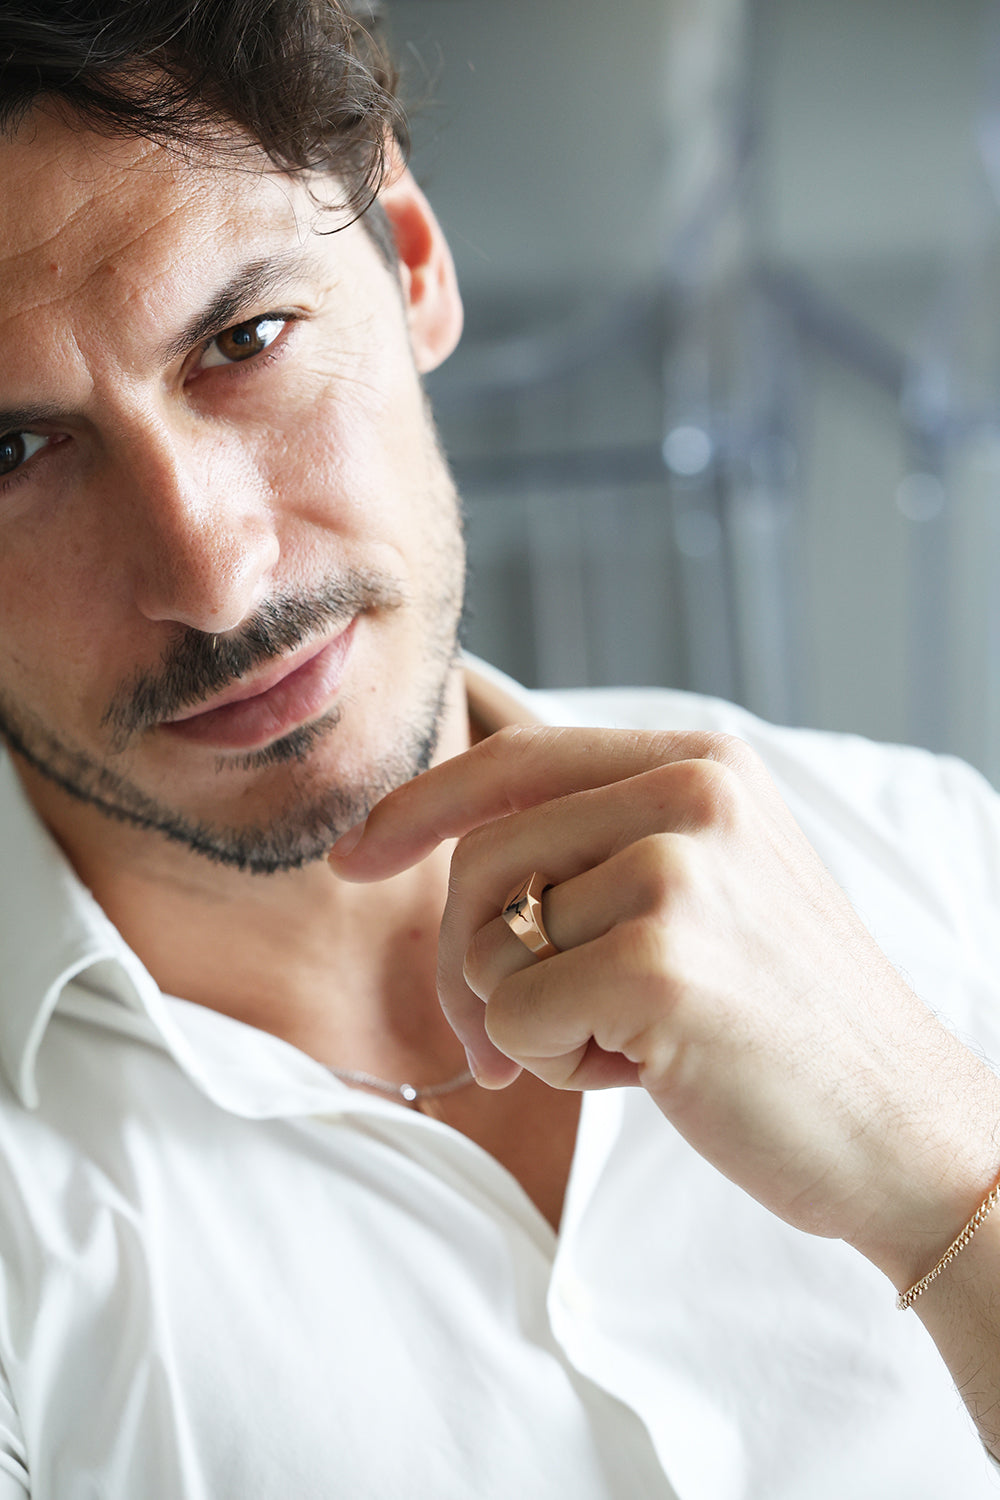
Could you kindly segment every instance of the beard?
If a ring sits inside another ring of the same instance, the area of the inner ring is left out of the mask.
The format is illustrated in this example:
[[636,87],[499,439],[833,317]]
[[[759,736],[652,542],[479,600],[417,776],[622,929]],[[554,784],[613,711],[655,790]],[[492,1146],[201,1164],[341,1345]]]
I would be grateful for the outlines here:
[[336,838],[367,816],[377,801],[431,765],[444,718],[450,677],[459,653],[463,570],[448,569],[452,582],[437,604],[426,638],[422,679],[411,721],[397,728],[393,741],[354,783],[326,783],[311,763],[314,750],[336,732],[342,714],[339,707],[258,750],[219,761],[218,771],[267,772],[271,767],[285,766],[279,801],[268,808],[266,820],[232,825],[193,815],[159,801],[114,765],[152,727],[213,697],[254,669],[366,611],[390,612],[404,603],[395,581],[379,573],[353,572],[314,591],[274,596],[237,630],[218,637],[186,628],[164,652],[156,670],[139,672],[115,691],[100,724],[109,734],[109,760],[101,761],[44,725],[29,709],[17,708],[0,693],[0,735],[18,756],[74,798],[125,824],[154,832],[214,862],[252,873],[269,874],[296,869],[325,857]]

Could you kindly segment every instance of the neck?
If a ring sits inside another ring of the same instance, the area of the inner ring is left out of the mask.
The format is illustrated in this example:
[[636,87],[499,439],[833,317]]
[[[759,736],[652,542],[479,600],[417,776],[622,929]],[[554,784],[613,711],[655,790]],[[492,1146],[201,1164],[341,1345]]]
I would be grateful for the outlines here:
[[[29,767],[18,765],[26,790],[85,883],[161,989],[279,1036],[331,1067],[367,1071],[385,1079],[431,1084],[454,1075],[464,1066],[464,1053],[440,1012],[435,985],[437,934],[446,897],[451,848],[443,845],[417,867],[371,887],[338,882],[323,860],[298,871],[266,876],[221,867],[145,831],[110,822],[99,810],[73,800]],[[456,753],[470,742],[464,707],[462,719],[445,730],[440,759]]]
[[[419,1086],[453,1081],[464,1068],[464,1052],[440,1012],[435,983],[437,936],[447,893],[451,849],[443,845],[423,864],[372,887],[341,884],[323,864],[277,877],[250,876],[221,867],[105,818],[18,765],[29,795],[85,882],[162,989],[275,1034],[333,1068]],[[423,1099],[420,1108],[473,1139],[512,1173],[553,1227],[557,1229],[576,1136],[579,1095],[550,1089],[526,1072],[507,1090],[465,1088]],[[523,708],[479,685],[479,709],[486,731],[523,715]],[[442,760],[464,748],[470,737],[464,708],[442,740]]]

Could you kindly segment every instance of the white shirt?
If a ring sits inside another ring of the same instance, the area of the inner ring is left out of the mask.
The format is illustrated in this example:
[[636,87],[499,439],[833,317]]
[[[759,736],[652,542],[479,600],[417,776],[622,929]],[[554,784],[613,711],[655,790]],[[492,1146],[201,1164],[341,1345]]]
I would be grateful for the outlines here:
[[[388,1500],[888,1500],[979,1500],[998,1486],[946,1370],[915,1315],[895,1312],[892,1286],[845,1244],[807,1237],[775,1219],[696,1157],[640,1090],[587,1096],[559,1239],[512,1177],[479,1147],[437,1121],[342,1084],[294,1047],[220,1014],[160,993],[37,823],[6,760],[0,764],[0,1500]],[[729,729],[757,745],[810,838],[889,953],[928,1002],[989,1055],[1000,1058],[1000,806],[983,780],[955,761],[818,733],[771,729],[732,707],[674,692],[535,695],[533,710],[554,721]]]

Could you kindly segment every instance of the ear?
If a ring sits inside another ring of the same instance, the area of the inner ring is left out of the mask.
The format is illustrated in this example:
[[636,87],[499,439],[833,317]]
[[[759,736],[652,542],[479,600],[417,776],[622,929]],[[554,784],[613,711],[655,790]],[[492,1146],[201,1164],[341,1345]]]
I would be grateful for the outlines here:
[[442,230],[430,206],[408,169],[398,165],[378,198],[390,222],[399,255],[399,269],[415,361],[421,374],[433,370],[451,354],[458,342],[462,330],[463,312],[453,260]]

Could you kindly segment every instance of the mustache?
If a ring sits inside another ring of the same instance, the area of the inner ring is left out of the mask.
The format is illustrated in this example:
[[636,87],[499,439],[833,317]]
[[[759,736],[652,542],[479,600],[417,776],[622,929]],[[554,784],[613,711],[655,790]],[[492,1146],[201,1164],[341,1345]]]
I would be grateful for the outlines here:
[[387,575],[359,569],[310,591],[278,594],[263,603],[239,629],[217,636],[188,627],[165,650],[156,670],[141,670],[117,688],[100,722],[112,731],[112,749],[120,754],[137,734],[205,701],[235,683],[255,667],[280,657],[338,624],[346,626],[353,617],[364,611],[397,609],[404,601],[398,583]]

